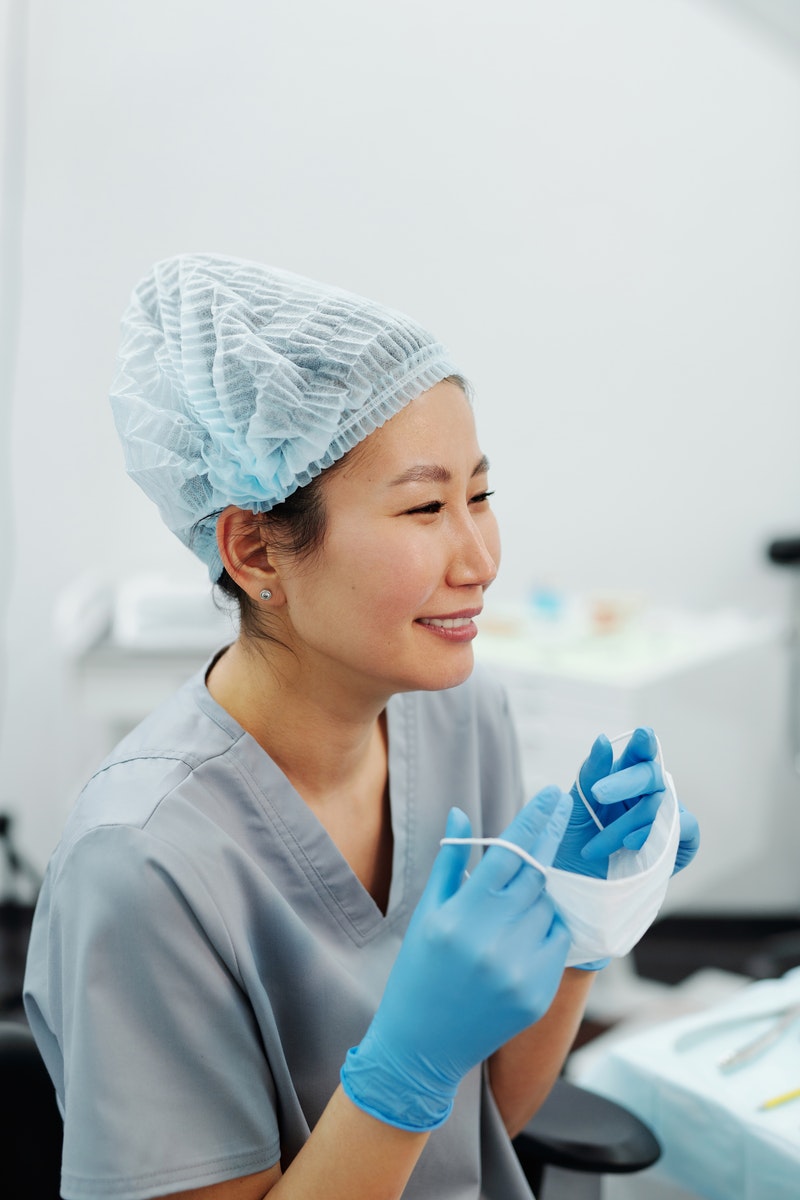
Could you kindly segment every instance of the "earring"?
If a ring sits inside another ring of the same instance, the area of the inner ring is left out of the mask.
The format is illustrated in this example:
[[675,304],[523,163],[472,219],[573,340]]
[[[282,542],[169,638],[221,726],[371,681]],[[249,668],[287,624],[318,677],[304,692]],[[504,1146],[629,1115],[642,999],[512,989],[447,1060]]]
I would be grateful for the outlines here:
[[270,589],[265,589],[260,592],[260,598],[264,601],[269,601],[272,597],[272,593]]

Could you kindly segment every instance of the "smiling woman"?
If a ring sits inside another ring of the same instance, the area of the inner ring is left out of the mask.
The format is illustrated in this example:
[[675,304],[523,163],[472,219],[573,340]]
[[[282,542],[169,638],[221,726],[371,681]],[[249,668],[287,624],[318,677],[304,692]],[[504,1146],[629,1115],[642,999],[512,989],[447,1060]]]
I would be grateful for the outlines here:
[[[31,935],[25,1006],[64,1113],[62,1193],[68,1200],[114,1195],[119,1200],[175,1195],[213,1200],[254,1200],[262,1196],[375,1200],[530,1200],[510,1140],[547,1095],[564,1062],[582,1012],[592,973],[564,968],[570,938],[545,889],[543,875],[499,844],[467,876],[468,838],[498,836],[549,865],[569,823],[571,800],[552,787],[523,805],[517,752],[505,697],[493,680],[472,673],[476,620],[500,558],[484,455],[463,381],[440,343],[408,318],[349,293],[257,264],[197,254],[160,262],[136,289],[127,313],[112,401],[129,471],[242,610],[239,637],[117,747],[85,786],[47,871]],[[576,862],[585,837],[572,830]]]
[[[282,658],[280,678],[263,674],[263,661],[243,639],[214,666],[208,680],[210,690],[264,746],[275,741],[276,706],[292,730],[311,699],[317,716],[332,711],[369,724],[383,711],[391,695],[402,691],[448,688],[465,681],[473,667],[470,643],[477,631],[473,618],[481,612],[484,590],[495,578],[500,542],[486,487],[486,461],[479,450],[471,406],[459,385],[444,380],[419,396],[365,441],[350,461],[324,476],[320,488],[325,532],[314,555],[301,557],[271,543],[269,513],[257,527],[233,505],[222,513],[217,526],[221,557],[227,573],[247,596],[270,590],[268,625],[277,642],[292,653]],[[253,723],[258,712],[265,728]]]

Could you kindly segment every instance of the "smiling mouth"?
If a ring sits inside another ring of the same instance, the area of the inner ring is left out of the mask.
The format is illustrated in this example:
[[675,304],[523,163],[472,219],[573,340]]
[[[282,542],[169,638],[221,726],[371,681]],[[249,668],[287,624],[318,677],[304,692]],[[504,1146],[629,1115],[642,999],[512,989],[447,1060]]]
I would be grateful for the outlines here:
[[463,629],[465,625],[471,625],[473,618],[469,617],[420,617],[420,625],[434,625],[438,629]]
[[456,618],[419,618],[419,624],[447,629],[456,629],[463,628],[472,624],[472,617],[460,617]]

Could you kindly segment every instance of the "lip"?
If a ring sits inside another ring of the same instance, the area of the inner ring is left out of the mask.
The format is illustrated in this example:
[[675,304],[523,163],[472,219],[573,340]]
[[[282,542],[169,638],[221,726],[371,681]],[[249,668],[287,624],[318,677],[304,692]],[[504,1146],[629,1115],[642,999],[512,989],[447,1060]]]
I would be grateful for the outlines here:
[[445,620],[472,619],[480,615],[482,611],[482,607],[478,607],[442,614],[440,613],[427,615],[416,619],[420,622],[436,620],[438,621]]
[[[451,642],[460,643],[469,642],[477,636],[478,630],[473,618],[479,615],[481,608],[462,610],[458,612],[418,618],[414,622],[432,636]],[[456,625],[446,624],[441,622],[460,622]]]

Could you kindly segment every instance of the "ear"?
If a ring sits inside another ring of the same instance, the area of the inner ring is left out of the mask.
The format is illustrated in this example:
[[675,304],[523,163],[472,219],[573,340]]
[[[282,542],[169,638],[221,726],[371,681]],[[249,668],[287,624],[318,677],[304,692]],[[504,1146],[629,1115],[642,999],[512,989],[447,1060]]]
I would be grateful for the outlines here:
[[272,592],[272,607],[284,600],[277,572],[268,554],[264,527],[257,514],[229,505],[218,517],[216,529],[217,543],[223,565],[229,575],[255,602],[259,602],[260,592],[266,588]]

